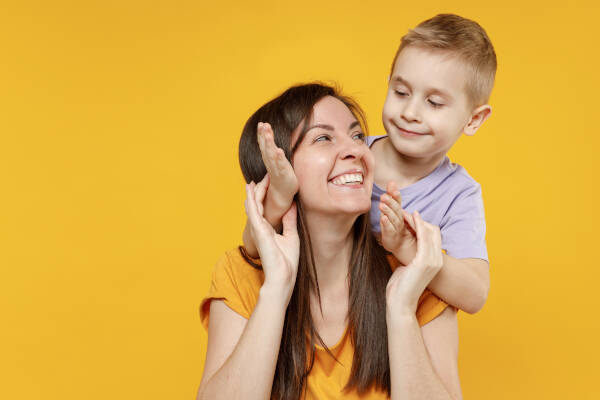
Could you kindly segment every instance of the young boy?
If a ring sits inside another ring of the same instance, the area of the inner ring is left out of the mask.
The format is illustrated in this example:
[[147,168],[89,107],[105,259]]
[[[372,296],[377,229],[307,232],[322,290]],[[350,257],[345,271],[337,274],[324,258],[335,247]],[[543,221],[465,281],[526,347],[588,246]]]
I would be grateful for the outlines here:
[[[431,224],[439,226],[445,251],[443,268],[428,287],[446,302],[469,313],[477,312],[486,301],[489,287],[489,271],[485,238],[485,222],[480,187],[461,166],[449,162],[446,154],[462,133],[472,136],[490,115],[491,107],[487,104],[493,85],[496,68],[496,55],[487,34],[476,22],[452,14],[441,14],[423,22],[404,36],[393,61],[386,100],[383,111],[383,123],[388,136],[369,137],[367,141],[376,159],[375,180],[372,197],[371,222],[374,231],[381,232],[382,245],[404,265],[411,261],[416,251],[414,239],[404,223],[412,224],[409,212],[417,211]],[[275,226],[289,206],[297,188],[293,172],[282,151],[275,147],[269,125],[259,126],[259,142],[270,178],[270,183],[265,205],[265,217]],[[250,256],[258,255],[246,229],[243,241]]]

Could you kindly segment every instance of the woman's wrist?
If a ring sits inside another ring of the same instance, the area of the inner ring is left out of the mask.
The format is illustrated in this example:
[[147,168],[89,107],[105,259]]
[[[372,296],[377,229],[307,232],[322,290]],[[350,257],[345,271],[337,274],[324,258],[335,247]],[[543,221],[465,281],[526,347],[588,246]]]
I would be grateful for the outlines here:
[[416,322],[416,306],[403,305],[399,304],[394,306],[388,304],[386,308],[386,321],[389,328],[405,326]]
[[268,304],[270,304],[276,307],[280,307],[284,310],[286,309],[290,299],[292,291],[287,288],[280,286],[272,285],[265,282],[259,291],[259,301],[264,300]]

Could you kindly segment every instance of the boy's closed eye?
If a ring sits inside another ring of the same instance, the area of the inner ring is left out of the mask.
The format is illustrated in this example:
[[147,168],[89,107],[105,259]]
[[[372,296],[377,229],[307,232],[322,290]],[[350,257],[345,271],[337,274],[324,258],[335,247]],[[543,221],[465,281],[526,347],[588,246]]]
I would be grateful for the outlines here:
[[438,101],[433,100],[431,99],[427,99],[428,102],[432,107],[437,108],[442,107],[444,104]]

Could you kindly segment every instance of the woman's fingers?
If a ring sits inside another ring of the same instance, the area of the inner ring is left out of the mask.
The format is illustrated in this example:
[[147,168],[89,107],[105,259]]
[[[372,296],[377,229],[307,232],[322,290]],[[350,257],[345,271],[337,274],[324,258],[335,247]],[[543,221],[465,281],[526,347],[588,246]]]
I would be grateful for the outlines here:
[[418,211],[414,211],[413,215],[413,219],[415,224],[415,228],[417,239],[417,254],[416,258],[422,257],[426,249],[427,245],[426,228],[425,230],[424,222],[421,217]]
[[246,185],[246,199],[244,203],[246,212],[252,228],[257,227],[260,219],[255,199],[255,184],[253,181]]
[[405,210],[402,210],[402,214],[404,221],[411,231],[416,234],[416,228],[413,216]]
[[255,186],[254,191],[255,202],[256,202],[259,215],[264,216],[264,200],[268,188],[270,183],[270,177],[269,173],[266,173],[262,180]]
[[441,236],[438,227],[429,224],[425,222],[416,210],[413,214],[413,218],[415,223],[417,239],[417,254],[416,258],[431,266],[436,266],[440,264],[441,254]]
[[285,237],[298,237],[297,226],[297,209],[296,204],[294,201],[291,206],[282,218],[282,222],[283,228],[282,235]]

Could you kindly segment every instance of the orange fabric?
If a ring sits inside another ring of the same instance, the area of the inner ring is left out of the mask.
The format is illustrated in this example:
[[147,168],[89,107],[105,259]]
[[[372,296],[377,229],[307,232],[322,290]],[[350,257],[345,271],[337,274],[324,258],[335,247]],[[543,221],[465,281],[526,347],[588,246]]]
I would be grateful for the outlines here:
[[[258,299],[259,290],[264,280],[264,273],[248,264],[241,255],[237,248],[227,252],[218,262],[214,270],[209,293],[203,300],[200,307],[201,319],[204,326],[208,328],[210,305],[211,300],[216,299],[223,300],[227,306],[245,318],[249,319]],[[353,347],[347,330],[337,344],[330,349],[340,363],[330,357],[323,348],[317,346],[314,365],[308,377],[306,399],[388,399],[387,394],[373,390],[360,396],[356,392],[344,393],[343,389],[349,379],[353,357]],[[437,317],[448,305],[427,289],[419,299],[418,308],[416,314],[418,322],[422,326]],[[392,257],[390,261],[393,270],[398,264]]]

